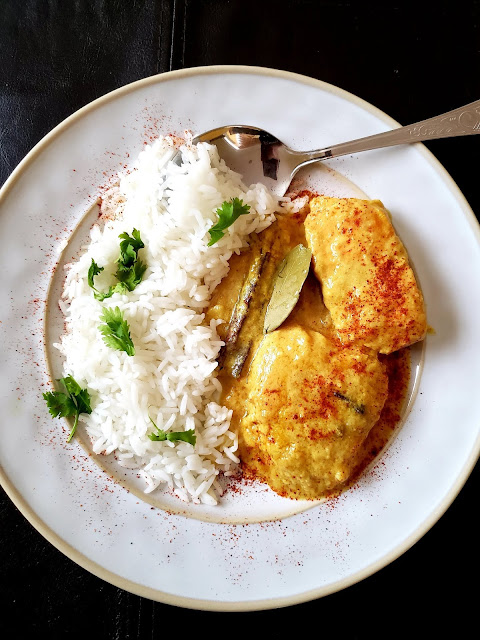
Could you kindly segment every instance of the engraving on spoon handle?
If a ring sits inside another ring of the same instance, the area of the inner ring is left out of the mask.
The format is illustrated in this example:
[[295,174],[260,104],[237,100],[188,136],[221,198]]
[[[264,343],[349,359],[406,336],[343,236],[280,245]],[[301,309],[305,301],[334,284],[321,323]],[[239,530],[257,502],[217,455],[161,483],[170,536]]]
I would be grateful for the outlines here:
[[434,117],[412,125],[405,127],[408,131],[411,139],[420,139],[422,140],[474,134],[480,133],[480,100],[463,107],[458,108],[440,116]]
[[442,138],[476,134],[480,133],[480,99],[464,106],[438,116],[389,131],[332,146],[332,147],[308,153],[309,159],[301,164],[307,164],[316,160],[320,160],[363,151],[391,146]]

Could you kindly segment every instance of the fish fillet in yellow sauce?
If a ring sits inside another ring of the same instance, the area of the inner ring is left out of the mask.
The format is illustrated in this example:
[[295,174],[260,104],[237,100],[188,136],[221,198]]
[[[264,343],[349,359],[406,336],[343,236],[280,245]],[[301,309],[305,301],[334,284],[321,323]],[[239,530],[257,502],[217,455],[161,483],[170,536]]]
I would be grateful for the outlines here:
[[314,270],[322,284],[323,296],[341,340],[345,342],[357,341],[381,353],[390,353],[421,340],[425,335],[427,328],[423,297],[418,286],[405,249],[391,224],[389,214],[381,202],[347,198],[315,197],[310,202],[310,212],[305,221],[307,243],[312,250]]
[[[272,291],[278,266],[289,251],[300,243],[306,245],[305,218],[309,211],[307,207],[297,214],[279,214],[276,222],[258,236],[252,237],[249,249],[231,258],[229,273],[216,289],[206,314],[207,323],[213,318],[225,321],[218,328],[219,335],[227,344],[219,360],[219,378],[223,389],[221,403],[233,410],[232,427],[238,435],[240,456],[244,474],[264,481],[280,495],[296,499],[317,499],[337,494],[351,484],[385,445],[398,423],[407,390],[410,370],[408,349],[401,349],[390,355],[379,355],[376,350],[359,342],[343,344],[322,297],[322,285],[311,270],[303,286],[297,304],[279,328],[265,335],[263,331],[265,313]],[[240,323],[236,324],[239,301],[249,306]],[[232,326],[236,332],[230,348]],[[256,286],[244,288],[253,279]]]

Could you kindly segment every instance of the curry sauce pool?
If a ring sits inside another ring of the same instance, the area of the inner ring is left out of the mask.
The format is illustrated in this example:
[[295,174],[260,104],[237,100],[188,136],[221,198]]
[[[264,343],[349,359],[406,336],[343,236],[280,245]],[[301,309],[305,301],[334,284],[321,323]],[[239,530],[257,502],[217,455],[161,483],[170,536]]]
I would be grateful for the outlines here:
[[301,212],[280,215],[273,225],[253,240],[250,249],[232,258],[230,272],[215,291],[207,315],[207,320],[215,318],[225,322],[217,328],[222,338],[227,334],[232,314],[252,263],[262,248],[269,253],[269,261],[256,285],[238,338],[239,348],[248,344],[248,352],[240,376],[234,377],[226,366],[218,373],[223,390],[221,403],[233,411],[231,428],[238,434],[240,457],[244,474],[265,481],[276,493],[290,498],[312,500],[337,494],[350,485],[385,446],[399,421],[407,393],[410,371],[409,349],[403,349],[386,356],[379,356],[376,351],[361,344],[342,344],[323,300],[320,283],[311,271],[304,284],[298,302],[290,315],[280,328],[268,335],[263,334],[263,321],[278,265],[293,247],[306,242],[304,222],[309,210],[307,206]]

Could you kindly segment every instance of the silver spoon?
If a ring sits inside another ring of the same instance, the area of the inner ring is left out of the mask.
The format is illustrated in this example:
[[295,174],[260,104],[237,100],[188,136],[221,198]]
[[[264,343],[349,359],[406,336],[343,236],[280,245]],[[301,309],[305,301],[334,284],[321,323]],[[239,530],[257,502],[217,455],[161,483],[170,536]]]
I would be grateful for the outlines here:
[[311,163],[348,154],[391,146],[442,138],[476,134],[480,133],[480,100],[471,103],[435,117],[378,134],[342,143],[323,149],[303,152],[292,150],[274,136],[266,131],[253,126],[235,125],[220,127],[206,132],[193,138],[193,143],[206,142],[216,145],[220,155],[231,168],[243,175],[244,184],[263,183],[277,196],[281,197],[286,193],[293,177],[300,168]]

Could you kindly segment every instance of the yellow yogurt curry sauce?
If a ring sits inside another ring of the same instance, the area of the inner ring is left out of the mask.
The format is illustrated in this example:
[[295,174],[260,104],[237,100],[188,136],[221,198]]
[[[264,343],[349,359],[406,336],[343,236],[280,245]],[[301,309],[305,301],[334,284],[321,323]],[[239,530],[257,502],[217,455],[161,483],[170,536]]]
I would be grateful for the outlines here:
[[[424,338],[427,328],[423,297],[418,287],[405,250],[394,230],[387,212],[380,201],[311,197],[300,212],[278,214],[276,222],[260,234],[252,236],[247,250],[231,258],[229,273],[216,289],[206,314],[206,320],[223,319],[217,331],[226,344],[219,357],[219,377],[223,390],[221,402],[233,411],[232,427],[238,435],[243,474],[264,481],[278,494],[295,499],[317,499],[336,495],[352,483],[387,442],[399,420],[406,395],[410,374],[409,345]],[[265,316],[283,259],[299,244],[311,250],[312,264],[293,310],[275,330],[264,333]]]

